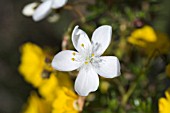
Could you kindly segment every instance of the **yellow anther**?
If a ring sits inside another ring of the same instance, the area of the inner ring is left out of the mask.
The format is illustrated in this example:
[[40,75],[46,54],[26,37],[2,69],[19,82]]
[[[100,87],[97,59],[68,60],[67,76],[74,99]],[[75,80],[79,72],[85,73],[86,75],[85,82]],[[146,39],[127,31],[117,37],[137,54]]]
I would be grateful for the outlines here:
[[81,46],[84,47],[84,44],[82,42]]
[[92,57],[94,57],[94,54],[92,54]]
[[88,64],[87,60],[85,63],[86,64]]
[[76,53],[75,52],[72,53],[75,57]]
[[70,59],[73,61],[75,61],[75,58]]

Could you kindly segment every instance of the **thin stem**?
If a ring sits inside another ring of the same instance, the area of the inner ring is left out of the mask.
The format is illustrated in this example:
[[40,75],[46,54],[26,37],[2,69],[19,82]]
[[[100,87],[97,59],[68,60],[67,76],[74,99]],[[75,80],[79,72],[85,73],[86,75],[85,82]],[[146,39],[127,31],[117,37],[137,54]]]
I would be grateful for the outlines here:
[[136,87],[138,82],[133,82],[130,86],[130,87],[126,94],[123,95],[122,104],[122,106],[125,106],[129,98],[132,94]]
[[113,79],[114,83],[118,86],[118,89],[121,95],[123,96],[125,94],[125,90],[123,86],[119,80],[117,79]]
[[165,57],[161,55],[160,51],[158,50],[160,49],[155,49],[152,53],[148,59],[145,67],[147,67],[150,63],[153,57],[154,58],[157,54],[158,52],[158,54],[165,63],[167,63],[167,61]]
[[151,54],[148,59],[145,66],[146,67],[149,65],[152,59],[156,54],[157,50],[155,49]]
[[139,82],[139,79],[140,81],[146,71],[146,67],[143,67],[143,69],[141,69],[141,71],[138,77],[135,81],[132,82],[134,83],[131,83],[130,87],[127,92],[123,95],[121,104],[123,105],[121,106],[125,106],[129,99],[132,94],[136,88]]
[[76,6],[70,5],[65,5],[63,8],[67,10],[69,10],[75,12],[75,14],[77,14],[79,16],[80,20],[85,21],[85,18],[82,12],[75,7]]

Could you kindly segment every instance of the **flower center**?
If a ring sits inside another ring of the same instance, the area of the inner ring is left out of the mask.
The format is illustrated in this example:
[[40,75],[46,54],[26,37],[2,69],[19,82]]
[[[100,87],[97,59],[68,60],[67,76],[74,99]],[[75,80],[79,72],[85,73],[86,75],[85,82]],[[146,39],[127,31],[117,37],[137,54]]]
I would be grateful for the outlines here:
[[82,43],[80,46],[82,47],[82,51],[79,53],[73,52],[72,55],[71,61],[72,59],[72,61],[81,62],[81,63],[86,65],[90,63],[94,66],[97,67],[99,67],[99,62],[103,61],[102,60],[102,59],[98,57],[100,56],[97,56],[94,54],[98,49],[100,46],[101,45],[97,43],[93,44],[92,45],[92,49],[86,48],[85,49],[85,45]]
[[90,54],[92,55],[86,57],[85,60],[85,62],[83,63],[88,64],[90,61],[91,63],[94,57],[94,54]]

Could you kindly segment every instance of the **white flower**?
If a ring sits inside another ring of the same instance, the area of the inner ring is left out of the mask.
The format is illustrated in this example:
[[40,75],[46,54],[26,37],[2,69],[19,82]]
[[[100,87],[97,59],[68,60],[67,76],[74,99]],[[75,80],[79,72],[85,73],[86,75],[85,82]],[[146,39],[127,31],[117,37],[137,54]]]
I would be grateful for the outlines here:
[[[63,7],[67,2],[67,0],[41,0],[42,2],[43,3],[38,6],[38,3],[34,2],[35,3],[31,3],[25,6],[22,12],[25,16],[33,16],[33,20],[35,21],[39,21],[46,17],[52,10],[53,9],[57,9]],[[35,8],[37,5],[38,7],[35,9]]]
[[34,14],[35,10],[35,9],[38,5],[38,3],[36,2],[32,2],[34,3],[27,4],[22,11],[22,14],[26,16],[32,16]]
[[80,29],[76,26],[73,31],[72,36],[72,41],[75,48],[78,52],[70,50],[66,50],[62,51],[55,55],[53,60],[52,63],[53,68],[60,71],[71,71],[76,69],[80,70],[75,82],[75,87],[74,85],[75,90],[79,95],[83,96],[87,96],[89,93],[97,90],[99,85],[99,79],[98,74],[103,77],[108,78],[112,78],[120,75],[120,64],[118,58],[114,56],[101,56],[107,48],[109,45],[111,41],[112,30],[111,26],[105,25],[103,25],[95,30],[92,36],[91,43],[86,33]]

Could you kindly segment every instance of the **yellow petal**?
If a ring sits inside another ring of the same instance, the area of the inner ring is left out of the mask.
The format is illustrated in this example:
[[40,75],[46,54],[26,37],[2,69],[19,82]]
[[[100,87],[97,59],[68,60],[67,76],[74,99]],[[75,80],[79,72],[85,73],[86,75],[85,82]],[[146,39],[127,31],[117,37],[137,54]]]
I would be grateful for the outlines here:
[[38,96],[35,92],[32,92],[30,97],[29,98],[28,102],[24,109],[22,113],[51,113],[51,105],[45,100],[39,97]]

